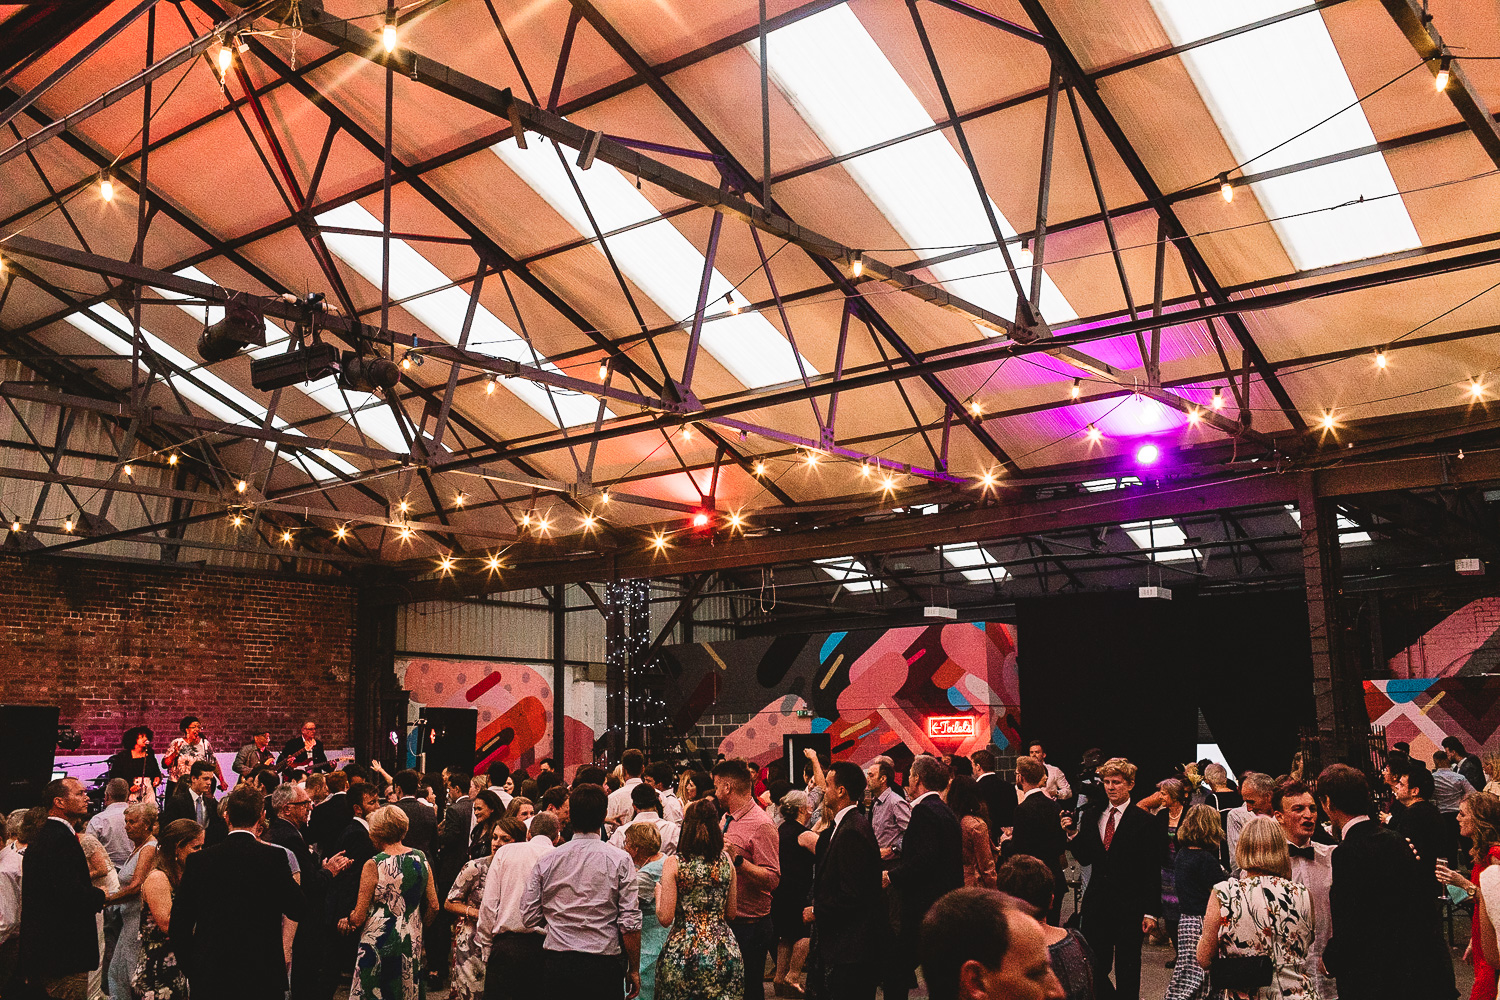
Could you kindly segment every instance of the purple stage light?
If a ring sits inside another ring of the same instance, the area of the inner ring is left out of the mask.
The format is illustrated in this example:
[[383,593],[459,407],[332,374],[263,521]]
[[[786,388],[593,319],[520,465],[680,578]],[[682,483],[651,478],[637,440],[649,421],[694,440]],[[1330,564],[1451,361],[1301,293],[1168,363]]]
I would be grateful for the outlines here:
[[1136,453],[1136,458],[1139,464],[1148,465],[1155,463],[1160,456],[1160,452],[1158,446],[1149,443],[1141,446]]

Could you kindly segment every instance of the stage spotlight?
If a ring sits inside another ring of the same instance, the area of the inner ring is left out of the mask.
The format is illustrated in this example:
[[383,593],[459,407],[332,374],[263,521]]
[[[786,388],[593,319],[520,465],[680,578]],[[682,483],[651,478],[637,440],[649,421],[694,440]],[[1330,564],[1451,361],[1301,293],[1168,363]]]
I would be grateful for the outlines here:
[[265,346],[268,339],[263,316],[242,302],[232,300],[226,303],[223,318],[211,325],[205,326],[197,342],[197,353],[207,364],[223,361],[238,354],[249,345]]

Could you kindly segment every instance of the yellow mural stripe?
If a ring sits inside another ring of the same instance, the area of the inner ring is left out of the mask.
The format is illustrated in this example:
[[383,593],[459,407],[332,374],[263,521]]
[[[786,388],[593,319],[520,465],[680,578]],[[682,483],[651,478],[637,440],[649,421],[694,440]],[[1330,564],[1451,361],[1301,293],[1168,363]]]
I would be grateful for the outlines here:
[[847,738],[858,732],[868,726],[873,724],[873,720],[867,717],[855,725],[849,727],[840,734],[841,739]]
[[825,689],[827,685],[840,665],[845,654],[839,653],[832,662],[830,668],[826,673],[819,685],[819,689]]
[[1425,716],[1432,708],[1438,704],[1446,694],[1446,690],[1440,692],[1433,697],[1421,708],[1420,713]]
[[716,652],[708,642],[699,643],[723,672],[727,672],[729,668],[720,656]]

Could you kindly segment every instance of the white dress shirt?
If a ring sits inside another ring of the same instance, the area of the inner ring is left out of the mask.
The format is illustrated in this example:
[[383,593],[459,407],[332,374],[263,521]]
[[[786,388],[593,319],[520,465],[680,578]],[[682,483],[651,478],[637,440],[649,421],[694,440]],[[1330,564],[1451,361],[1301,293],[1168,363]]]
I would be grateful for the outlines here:
[[1060,768],[1049,764],[1043,764],[1047,772],[1047,780],[1044,786],[1045,792],[1049,797],[1055,800],[1068,799],[1072,794],[1070,784]]
[[103,845],[117,871],[126,862],[134,851],[134,845],[130,840],[125,828],[124,813],[128,803],[124,802],[115,802],[110,804],[88,821],[86,832],[93,834]]
[[611,834],[620,826],[629,821],[634,811],[631,796],[632,789],[643,782],[640,777],[633,777],[626,780],[622,787],[609,794],[605,820],[605,834]]
[[487,962],[493,936],[498,933],[545,933],[539,929],[526,926],[521,910],[521,902],[530,874],[542,857],[555,848],[550,837],[538,836],[521,843],[505,844],[494,854],[486,877],[485,888],[476,925],[476,939]]
[[1290,859],[1292,880],[1307,888],[1313,906],[1314,926],[1314,943],[1307,956],[1303,969],[1316,988],[1316,995],[1323,1000],[1337,1000],[1336,983],[1322,973],[1322,954],[1332,934],[1330,895],[1332,880],[1332,861],[1333,845],[1309,842],[1315,856],[1310,859],[1295,856]]
[[659,789],[659,796],[663,804],[662,814],[663,818],[673,823],[681,824],[684,812],[684,807],[675,792],[670,789]]
[[608,843],[624,851],[626,831],[631,827],[640,823],[649,823],[655,826],[661,839],[660,849],[663,854],[672,855],[676,853],[680,827],[676,823],[668,821],[653,811],[642,811],[637,813],[633,819],[617,828]]
[[855,806],[852,804],[838,811],[834,818],[833,829],[835,833],[842,820]]
[[0,944],[4,943],[19,932],[21,915],[21,888],[23,851],[19,850],[16,845],[6,845],[0,852]]
[[1110,805],[1101,813],[1098,823],[1098,827],[1101,843],[1105,842],[1105,832],[1109,824],[1109,818],[1113,813],[1114,819],[1115,832],[1118,833],[1126,809],[1131,807],[1129,800],[1118,805]]
[[637,872],[628,854],[601,841],[598,833],[576,833],[571,841],[541,858],[528,876],[520,911],[527,927],[546,930],[545,951],[575,951],[598,955],[620,955],[622,934],[639,933],[643,920],[638,903]]

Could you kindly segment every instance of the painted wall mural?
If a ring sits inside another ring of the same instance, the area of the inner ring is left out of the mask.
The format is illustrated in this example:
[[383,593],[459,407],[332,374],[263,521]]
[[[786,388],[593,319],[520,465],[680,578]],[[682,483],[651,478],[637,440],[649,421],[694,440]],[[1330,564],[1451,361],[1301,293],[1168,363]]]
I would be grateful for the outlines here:
[[1388,666],[1392,676],[1404,678],[1424,678],[1480,675],[1500,671],[1500,597],[1484,597],[1470,601],[1448,615],[1399,652],[1389,658]]
[[[751,719],[718,740],[718,752],[764,764],[781,757],[784,733],[829,733],[835,758],[863,764],[884,753],[904,764],[914,751],[969,754],[988,745],[1004,750],[1020,739],[1015,627],[997,623],[964,623],[682,645],[663,648],[667,674],[674,680],[666,708],[676,728],[685,732],[710,718],[748,714]],[[974,716],[973,734],[934,741],[926,731],[929,716]]]
[[[537,761],[552,756],[552,689],[549,670],[541,671],[537,666],[493,661],[410,658],[396,661],[396,672],[413,701],[425,706],[475,709],[479,712],[476,736],[476,770],[485,770],[491,763],[502,762],[513,768],[533,766]],[[592,684],[589,693],[588,718],[575,717],[571,710],[565,720],[566,770],[592,760],[596,734],[591,724]],[[569,697],[568,705],[579,705],[579,700]]]
[[1414,757],[1428,761],[1445,736],[1458,736],[1470,751],[1481,754],[1500,753],[1500,675],[1477,677],[1452,677],[1373,680],[1364,682],[1366,707],[1372,724],[1385,727],[1387,746],[1399,742],[1409,742]]

